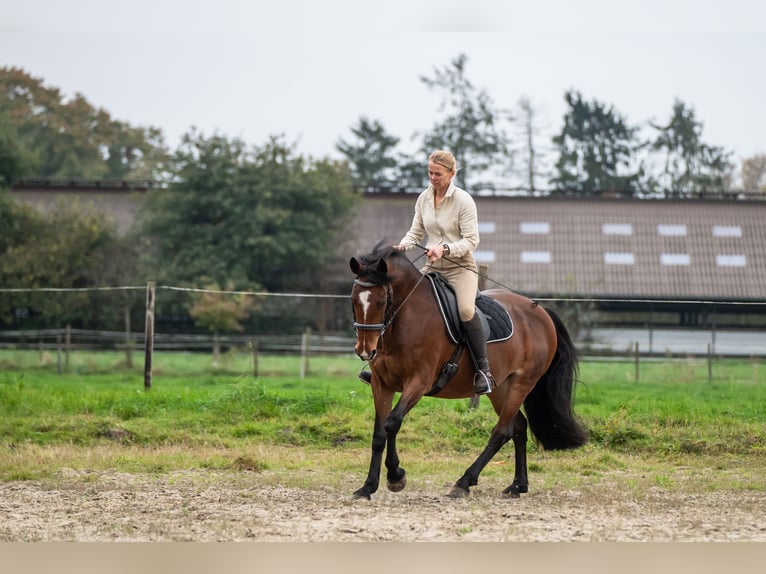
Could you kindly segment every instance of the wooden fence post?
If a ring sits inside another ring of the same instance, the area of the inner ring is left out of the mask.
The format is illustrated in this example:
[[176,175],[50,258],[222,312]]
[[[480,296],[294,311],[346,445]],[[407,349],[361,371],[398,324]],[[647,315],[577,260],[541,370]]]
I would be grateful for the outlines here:
[[126,366],[129,370],[133,367],[132,352],[133,343],[131,333],[131,328],[130,305],[125,307],[124,315],[125,331],[126,339],[125,343],[126,347]]
[[69,372],[70,363],[71,343],[71,326],[69,323],[66,327],[65,336],[65,371]]
[[637,340],[635,343],[635,376],[634,374],[635,382],[638,383],[639,381],[639,343]]
[[258,357],[259,345],[259,341],[257,337],[251,341],[252,359],[252,369],[253,377],[258,377],[259,370]]
[[146,292],[146,310],[145,333],[145,354],[144,377],[144,386],[145,390],[150,390],[152,383],[152,367],[153,353],[154,331],[155,295],[155,282],[148,282]]
[[306,377],[309,371],[309,348],[310,342],[311,328],[307,327],[302,337],[301,348],[301,361],[300,378],[302,379]]
[[56,336],[57,363],[57,374],[60,375],[62,374],[62,348],[61,333],[59,332]]

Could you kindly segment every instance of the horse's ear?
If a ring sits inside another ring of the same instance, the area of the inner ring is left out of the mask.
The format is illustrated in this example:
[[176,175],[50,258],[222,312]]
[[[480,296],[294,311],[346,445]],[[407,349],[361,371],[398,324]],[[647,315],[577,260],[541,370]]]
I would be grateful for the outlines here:
[[351,270],[355,275],[359,275],[359,274],[361,270],[361,266],[357,259],[355,257],[351,257],[349,264]]
[[381,274],[386,275],[388,271],[387,266],[386,260],[384,259],[380,259],[377,265],[377,269]]

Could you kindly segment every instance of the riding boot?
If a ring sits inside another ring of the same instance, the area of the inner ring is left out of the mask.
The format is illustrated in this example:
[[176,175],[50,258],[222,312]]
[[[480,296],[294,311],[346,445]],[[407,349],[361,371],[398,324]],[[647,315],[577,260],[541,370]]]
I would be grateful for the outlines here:
[[370,371],[362,370],[358,375],[359,380],[369,385],[371,384],[371,378],[372,376]]
[[471,320],[461,322],[465,334],[465,338],[476,361],[478,369],[474,378],[474,391],[476,395],[489,394],[496,385],[494,378],[490,371],[489,363],[487,357],[487,345],[484,333],[479,316],[475,315]]

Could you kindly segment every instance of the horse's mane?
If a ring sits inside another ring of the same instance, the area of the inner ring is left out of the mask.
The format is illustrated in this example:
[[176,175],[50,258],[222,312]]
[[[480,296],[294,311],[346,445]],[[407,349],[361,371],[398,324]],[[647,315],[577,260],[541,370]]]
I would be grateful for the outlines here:
[[[394,263],[398,268],[403,264],[407,264],[415,270],[415,267],[402,251],[395,248],[381,239],[373,248],[369,253],[358,256],[358,260],[364,268],[366,279],[372,283],[383,285],[391,282],[392,278],[390,274],[382,272],[378,267],[378,262],[385,259],[388,264]],[[389,264],[386,268],[390,268]]]

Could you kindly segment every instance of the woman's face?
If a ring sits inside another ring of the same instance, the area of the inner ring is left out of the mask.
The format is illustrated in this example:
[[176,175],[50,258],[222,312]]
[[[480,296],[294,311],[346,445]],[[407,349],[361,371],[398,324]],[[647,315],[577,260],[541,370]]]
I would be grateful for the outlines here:
[[443,192],[448,188],[453,175],[453,173],[443,166],[432,161],[429,161],[428,166],[429,182],[437,192]]

